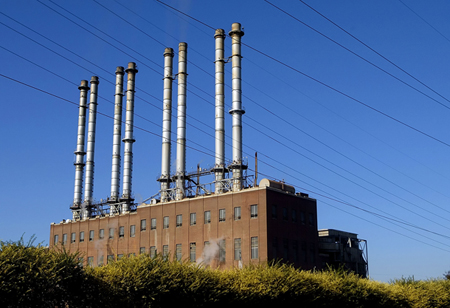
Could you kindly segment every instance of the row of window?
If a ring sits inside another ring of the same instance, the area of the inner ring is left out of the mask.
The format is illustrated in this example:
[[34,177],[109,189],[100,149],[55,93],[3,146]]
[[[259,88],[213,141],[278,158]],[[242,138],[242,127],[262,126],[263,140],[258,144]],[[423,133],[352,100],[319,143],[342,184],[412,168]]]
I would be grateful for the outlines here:
[[[208,241],[204,242],[204,257],[203,261],[209,263],[211,257],[216,257],[209,255],[208,251],[215,251],[218,247],[218,256],[219,262],[225,262],[226,252],[225,239],[222,239],[217,242],[211,243]],[[251,237],[251,259],[258,259],[259,255],[258,246],[258,237]],[[234,260],[242,260],[241,255],[241,238],[234,238]],[[189,244],[189,259],[192,263],[197,261],[197,244],[193,242]],[[182,257],[182,244],[176,244],[175,257],[179,262]],[[148,253],[151,257],[155,257],[157,253],[156,246],[151,246]],[[163,245],[162,256],[168,256],[169,254],[168,245]],[[97,262],[99,266],[104,264],[104,255],[99,255]],[[115,260],[115,255],[107,255],[107,261],[108,263]],[[93,266],[93,257],[89,256],[87,259],[88,266]],[[139,253],[143,254],[147,252],[145,247],[140,247]],[[118,254],[117,257],[118,260],[122,258],[124,254]],[[84,260],[80,257],[80,264],[82,264]],[[129,256],[134,256],[134,253],[130,253]]]
[[297,240],[292,240],[291,243],[288,239],[284,238],[282,242],[282,249],[280,252],[279,247],[278,238],[274,238],[272,242],[272,256],[274,259],[281,258],[286,261],[290,261],[297,262],[301,261],[308,264],[308,261],[313,264],[316,262],[315,243],[309,243],[309,246],[306,241],[302,241],[300,247]]
[[[299,217],[298,217],[296,209],[291,209],[291,213],[290,218],[288,209],[289,208],[283,207],[282,212],[282,219],[285,221],[289,221],[289,218],[291,219],[292,222],[297,223],[299,219],[301,224],[306,224],[306,216],[305,212],[301,211]],[[278,206],[276,205],[272,205],[272,218],[277,220],[278,216]],[[315,225],[314,220],[314,214],[312,213],[308,213],[308,224],[312,226]]]

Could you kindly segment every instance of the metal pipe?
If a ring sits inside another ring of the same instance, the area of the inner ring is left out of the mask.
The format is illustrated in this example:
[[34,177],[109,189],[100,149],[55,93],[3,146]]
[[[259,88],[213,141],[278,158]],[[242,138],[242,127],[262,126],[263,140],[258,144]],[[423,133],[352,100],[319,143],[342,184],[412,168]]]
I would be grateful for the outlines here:
[[112,158],[111,190],[110,202],[119,202],[120,174],[121,148],[122,120],[122,115],[123,91],[123,85],[124,67],[119,66],[116,70],[116,77],[115,98],[114,121],[113,143]]
[[233,170],[233,191],[238,191],[242,189],[242,171],[243,167],[242,160],[242,116],[245,112],[242,108],[241,72],[241,37],[245,34],[241,29],[241,23],[233,23],[232,28],[229,34],[232,40],[232,109],[229,111],[232,116],[232,145],[233,147],[232,152],[233,162],[231,167]]
[[82,80],[80,85],[78,88],[80,91],[79,114],[78,121],[77,146],[75,153],[74,151],[75,157],[75,174],[74,197],[73,204],[72,208],[79,208],[82,202],[83,177],[85,162],[84,164],[85,148],[85,130],[86,120],[87,98],[87,93],[89,89],[87,80]]
[[90,83],[91,84],[90,91],[89,117],[88,126],[88,131],[86,164],[85,187],[84,203],[83,218],[87,218],[89,215],[89,207],[93,200],[93,192],[94,170],[94,161],[95,139],[96,125],[97,105],[97,94],[99,81],[97,76],[92,76]]
[[167,191],[170,185],[170,168],[171,146],[171,128],[172,106],[172,90],[173,72],[172,74],[173,66],[173,59],[174,53],[172,48],[165,48],[164,55],[164,76],[163,105],[163,119],[162,142],[161,178],[159,179],[161,187],[161,201],[163,202],[167,201]]
[[185,175],[186,153],[186,95],[187,73],[187,43],[182,42],[179,43],[178,66],[178,93],[177,116],[177,147],[176,170],[176,200],[180,200],[184,198],[185,194]]
[[224,178],[225,150],[225,136],[224,113],[224,67],[225,63],[224,56],[224,49],[225,31],[222,29],[217,29],[214,36],[215,40],[215,165],[214,169],[215,175],[215,193],[223,193],[223,183],[221,182]]
[[122,141],[124,142],[124,160],[123,183],[123,187],[122,198],[121,198],[124,202],[122,206],[122,212],[129,212],[129,206],[132,200],[132,169],[133,153],[132,148],[135,141],[133,134],[134,122],[134,104],[135,82],[135,76],[138,71],[135,63],[129,61],[127,71],[127,86],[126,97],[127,101],[126,106],[125,135]]

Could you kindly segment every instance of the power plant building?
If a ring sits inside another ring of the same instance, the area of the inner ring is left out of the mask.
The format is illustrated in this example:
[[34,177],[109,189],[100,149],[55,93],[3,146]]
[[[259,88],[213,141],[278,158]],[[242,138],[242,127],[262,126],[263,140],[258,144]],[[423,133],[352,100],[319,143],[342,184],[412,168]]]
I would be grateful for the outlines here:
[[[134,62],[129,63],[127,69],[117,67],[116,76],[111,184],[111,194],[103,201],[95,202],[93,196],[93,182],[97,97],[99,82],[98,77],[92,76],[89,88],[87,80],[81,81],[77,142],[75,154],[75,180],[71,219],[51,224],[50,233],[50,248],[65,247],[69,252],[81,251],[84,264],[92,266],[102,265],[125,256],[147,253],[153,255],[160,254],[182,260],[187,260],[219,268],[233,268],[248,264],[281,260],[303,269],[322,268],[326,255],[320,251],[323,238],[319,236],[317,224],[317,201],[281,181],[262,179],[258,184],[256,153],[254,181],[249,181],[247,174],[248,165],[242,156],[242,117],[245,112],[242,105],[241,72],[241,39],[244,34],[239,23],[234,23],[229,34],[231,41],[231,56],[225,55],[224,41],[226,36],[224,29],[217,29],[215,33],[215,158],[214,167],[208,170],[199,168],[194,172],[186,173],[186,126],[188,46],[185,42],[179,44],[178,57],[178,71],[175,76],[173,69],[174,50],[166,47],[163,54],[164,64],[163,75],[161,173],[158,179],[160,191],[138,205],[133,198],[132,187],[134,108],[135,82],[138,70]],[[225,160],[225,73],[224,64],[231,61],[231,114],[232,158]],[[176,108],[172,107],[172,84],[176,77],[178,82]],[[176,170],[171,170],[172,143],[176,145]],[[172,140],[172,118],[176,118],[176,142]],[[199,179],[213,178],[212,183],[204,184]],[[122,169],[122,186],[119,180]],[[178,112],[172,116],[172,109]],[[209,184],[215,189],[207,189]]]

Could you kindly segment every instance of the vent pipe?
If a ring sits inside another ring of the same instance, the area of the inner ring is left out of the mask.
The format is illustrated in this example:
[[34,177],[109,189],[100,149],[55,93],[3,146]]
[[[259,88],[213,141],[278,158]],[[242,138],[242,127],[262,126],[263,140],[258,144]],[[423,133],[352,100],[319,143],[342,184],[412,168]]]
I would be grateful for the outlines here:
[[232,108],[229,112],[232,116],[232,155],[233,161],[231,167],[233,174],[233,191],[240,191],[242,188],[242,171],[244,167],[242,161],[242,116],[245,112],[242,108],[241,72],[241,37],[245,34],[241,29],[241,23],[233,23],[232,28],[229,34],[232,40]]
[[92,76],[90,83],[91,84],[90,91],[89,117],[88,124],[88,131],[86,159],[85,191],[84,200],[84,209],[82,217],[86,219],[89,215],[89,207],[93,200],[93,191],[94,169],[94,161],[95,139],[96,124],[97,106],[97,94],[99,81],[97,76]]
[[114,121],[113,143],[112,160],[111,188],[111,193],[109,201],[113,203],[119,202],[120,174],[121,148],[122,120],[122,115],[123,91],[123,84],[124,68],[120,66],[116,70],[116,77],[115,98]]
[[125,132],[125,136],[122,141],[124,142],[124,160],[123,183],[123,191],[121,200],[125,202],[122,206],[122,212],[129,212],[129,206],[132,200],[131,191],[132,193],[132,167],[133,153],[132,148],[135,141],[133,134],[134,122],[134,104],[135,82],[135,76],[138,71],[134,62],[129,62],[127,70],[126,69],[127,74],[126,109]]
[[79,208],[82,202],[83,177],[85,162],[84,164],[85,146],[85,130],[86,120],[87,98],[87,93],[89,89],[87,80],[82,80],[81,84],[78,88],[80,92],[79,113],[78,122],[77,147],[75,153],[75,163],[74,161],[75,169],[75,176],[74,195],[73,206],[70,208],[74,209]]
[[186,153],[186,95],[187,73],[187,43],[181,42],[183,43],[179,43],[178,66],[178,97],[177,120],[177,147],[176,170],[176,200],[180,200],[184,198],[185,194],[185,175]]
[[222,29],[217,29],[214,36],[215,40],[215,165],[214,169],[215,177],[215,193],[223,193],[223,185],[222,180],[224,179],[225,165],[225,139],[224,116],[224,67],[225,63],[224,56],[224,49],[225,31]]
[[168,196],[167,191],[170,186],[170,167],[171,145],[171,128],[172,106],[172,90],[173,72],[172,74],[173,66],[173,59],[174,53],[172,48],[165,48],[164,55],[164,76],[163,105],[163,119],[162,142],[161,176],[158,180],[161,186],[161,201],[163,202],[168,201]]

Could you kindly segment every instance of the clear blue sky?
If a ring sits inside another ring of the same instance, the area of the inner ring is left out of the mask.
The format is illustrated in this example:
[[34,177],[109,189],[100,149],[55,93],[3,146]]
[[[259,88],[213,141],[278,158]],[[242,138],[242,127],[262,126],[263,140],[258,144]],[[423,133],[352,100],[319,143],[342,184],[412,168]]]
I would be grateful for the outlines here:
[[[439,278],[450,269],[450,139],[449,135],[450,81],[450,3],[446,1],[407,1],[408,7],[398,0],[370,1],[304,1],[309,5],[376,51],[378,55],[297,0],[275,1],[281,11],[265,1],[165,1],[171,5],[209,26],[230,31],[232,22],[240,22],[244,28],[243,54],[244,156],[248,157],[251,175],[254,168],[253,152],[258,151],[260,173],[269,177],[285,181],[318,200],[318,228],[333,228],[355,233],[368,241],[370,277],[382,281],[414,275],[415,279]],[[135,129],[133,191],[138,201],[158,193],[157,178],[160,172],[161,146],[163,52],[165,47],[177,48],[179,42],[188,42],[188,129],[187,171],[191,171],[199,162],[204,169],[213,165],[214,89],[214,30],[153,1],[41,1],[0,1],[0,23],[2,38],[0,44],[1,74],[68,100],[63,100],[0,76],[1,109],[0,200],[0,240],[17,240],[25,233],[25,240],[35,234],[38,242],[48,243],[50,224],[71,217],[70,205],[73,200],[74,168],[78,112],[79,82],[99,75],[99,112],[113,116],[115,69],[132,61],[138,64],[135,125],[142,129]],[[110,194],[110,182],[113,122],[110,118],[98,115],[94,195],[98,200]],[[231,117],[226,115],[227,146],[226,155],[230,157]],[[226,83],[231,86],[231,65],[227,64]],[[231,55],[231,39],[226,38],[226,57]],[[231,89],[227,87],[226,104],[231,106]]]

